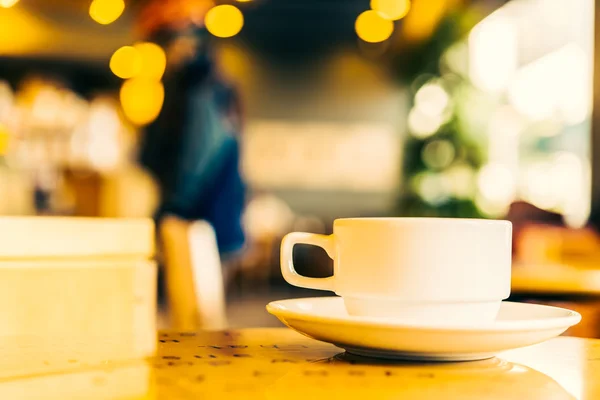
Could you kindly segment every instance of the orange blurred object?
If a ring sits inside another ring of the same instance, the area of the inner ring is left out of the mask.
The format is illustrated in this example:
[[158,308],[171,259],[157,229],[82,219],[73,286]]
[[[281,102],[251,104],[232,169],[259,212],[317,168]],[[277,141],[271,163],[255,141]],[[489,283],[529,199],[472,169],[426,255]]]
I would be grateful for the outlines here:
[[140,13],[138,21],[137,28],[140,34],[146,37],[161,29],[181,29],[191,25],[203,26],[206,13],[215,5],[214,0],[150,0]]
[[522,228],[517,239],[517,252],[514,260],[520,263],[540,265],[549,264],[567,264],[572,266],[597,268],[600,257],[600,237],[594,230],[587,228],[575,229],[563,227],[538,224],[531,224]]

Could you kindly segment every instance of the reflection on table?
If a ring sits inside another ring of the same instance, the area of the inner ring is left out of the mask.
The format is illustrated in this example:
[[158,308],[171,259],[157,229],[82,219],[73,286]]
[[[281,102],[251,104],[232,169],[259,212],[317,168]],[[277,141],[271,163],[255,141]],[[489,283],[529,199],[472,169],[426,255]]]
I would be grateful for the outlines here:
[[155,359],[144,362],[116,365],[108,364],[95,369],[80,370],[74,373],[21,378],[0,382],[0,399],[162,399],[235,398],[299,399],[322,398],[357,398],[361,396],[376,398],[463,399],[597,399],[600,395],[600,341],[591,339],[559,338],[528,348],[510,351],[488,360],[459,363],[424,363],[371,360],[343,353],[339,348],[312,340],[287,329],[254,329],[190,333],[165,332],[159,335],[159,350]]

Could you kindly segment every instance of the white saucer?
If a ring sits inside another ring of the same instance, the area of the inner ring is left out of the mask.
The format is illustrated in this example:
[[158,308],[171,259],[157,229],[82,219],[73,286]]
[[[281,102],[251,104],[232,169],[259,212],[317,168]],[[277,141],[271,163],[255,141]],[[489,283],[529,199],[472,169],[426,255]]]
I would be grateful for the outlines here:
[[559,335],[571,326],[577,324],[581,319],[580,314],[561,308],[523,303],[503,302],[497,320],[491,323],[473,326],[445,324],[421,324],[404,320],[348,316],[341,297],[321,297],[276,301],[267,305],[267,310],[291,328],[309,337],[336,345],[353,354],[370,357],[438,361],[463,361],[490,358],[498,352],[539,343]]

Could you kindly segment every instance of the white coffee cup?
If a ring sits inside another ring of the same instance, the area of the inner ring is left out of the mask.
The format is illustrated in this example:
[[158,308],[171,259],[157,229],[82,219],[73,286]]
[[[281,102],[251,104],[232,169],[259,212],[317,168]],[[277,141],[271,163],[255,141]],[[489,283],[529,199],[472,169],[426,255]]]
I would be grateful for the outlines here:
[[[359,316],[400,318],[418,322],[449,323],[480,323],[494,320],[501,304],[510,294],[512,224],[508,221],[490,220],[438,218],[349,218],[335,220],[332,235],[293,232],[284,237],[281,246],[281,267],[283,276],[288,283],[300,287],[333,291],[342,297],[349,315]],[[294,245],[300,243],[322,247],[334,261],[333,276],[325,278],[312,278],[299,275],[295,270],[292,257]]]

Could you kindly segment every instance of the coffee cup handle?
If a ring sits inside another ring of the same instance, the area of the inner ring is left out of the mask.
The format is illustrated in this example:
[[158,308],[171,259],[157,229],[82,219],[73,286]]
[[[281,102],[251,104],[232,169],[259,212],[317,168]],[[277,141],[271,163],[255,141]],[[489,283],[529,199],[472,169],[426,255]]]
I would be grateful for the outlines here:
[[287,234],[283,239],[281,246],[281,269],[284,279],[292,285],[305,288],[334,291],[334,277],[318,278],[305,277],[296,272],[293,262],[293,249],[296,244],[305,244],[317,246],[323,248],[330,258],[334,259],[334,236],[300,232],[295,232]]

